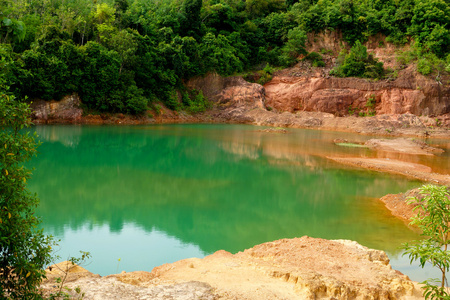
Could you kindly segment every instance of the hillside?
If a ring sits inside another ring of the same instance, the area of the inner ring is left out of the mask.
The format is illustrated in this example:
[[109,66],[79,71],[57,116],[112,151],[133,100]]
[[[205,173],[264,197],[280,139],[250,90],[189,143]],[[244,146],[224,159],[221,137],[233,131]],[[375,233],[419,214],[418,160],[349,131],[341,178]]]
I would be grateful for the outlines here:
[[85,112],[104,113],[120,113],[145,116],[149,108],[155,116],[162,104],[175,112],[183,110],[191,114],[204,111],[210,107],[209,100],[197,90],[186,88],[185,82],[192,78],[214,72],[222,76],[241,74],[246,79],[266,84],[279,69],[311,64],[314,73],[295,72],[295,76],[302,74],[336,78],[347,77],[368,78],[373,81],[397,80],[404,69],[412,69],[443,87],[448,86],[450,39],[450,5],[444,0],[411,1],[331,0],[294,1],[288,0],[205,1],[199,0],[175,0],[156,2],[137,0],[57,0],[51,1],[3,0],[0,26],[2,85],[19,98],[57,100],[74,93],[79,95]]

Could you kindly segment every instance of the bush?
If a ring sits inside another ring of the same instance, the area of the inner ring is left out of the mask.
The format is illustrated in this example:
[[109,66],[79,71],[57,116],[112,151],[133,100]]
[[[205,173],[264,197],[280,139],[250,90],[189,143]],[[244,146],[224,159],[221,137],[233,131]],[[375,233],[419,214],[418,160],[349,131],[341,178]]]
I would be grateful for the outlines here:
[[0,92],[0,192],[0,299],[33,299],[38,298],[38,286],[45,275],[44,266],[50,263],[51,257],[51,238],[44,235],[42,229],[36,229],[40,222],[33,211],[39,202],[36,196],[31,194],[26,188],[26,182],[30,177],[31,171],[22,165],[35,154],[37,145],[35,137],[26,132],[20,130],[30,125],[30,110],[26,104],[15,101],[14,97],[6,94],[4,90]]
[[305,45],[307,38],[306,32],[299,27],[296,27],[288,31],[287,37],[288,39],[286,43],[282,48],[282,54],[280,58],[280,65],[285,66],[291,66],[297,62],[297,57],[301,54],[306,54]]
[[323,58],[319,53],[315,52],[311,52],[303,59],[306,60],[310,60],[312,64],[313,67],[324,67],[325,65],[325,61],[324,63]]
[[268,82],[272,80],[272,76],[275,71],[273,67],[268,63],[267,63],[263,70],[259,72],[260,74],[260,76],[257,82],[259,84],[263,85]]
[[182,97],[183,99],[183,104],[185,105],[185,109],[189,112],[192,113],[196,113],[203,112],[210,107],[211,107],[211,104],[203,94],[202,91],[198,91],[194,89],[190,91],[188,92],[190,93],[183,93]]
[[382,78],[384,74],[383,64],[376,59],[371,55],[367,53],[367,48],[358,41],[357,41],[348,54],[344,51],[340,52],[337,62],[337,66],[332,70],[331,70],[330,74],[339,77],[355,77],[378,78]]
[[[409,203],[417,205],[414,210],[419,210],[418,214],[413,218],[412,224],[416,224],[422,231],[422,235],[424,239],[411,245],[407,243],[403,245],[406,254],[410,257],[411,261],[419,260],[422,269],[427,262],[440,270],[442,275],[441,280],[437,279],[430,279],[423,282],[424,295],[426,299],[450,299],[450,296],[445,287],[446,281],[446,274],[449,270],[450,264],[450,254],[447,249],[450,242],[450,195],[447,187],[443,186],[425,185],[419,188],[421,197],[415,197],[411,198]],[[436,283],[440,283],[440,287],[436,285]]]
[[431,72],[432,74],[432,66],[430,62],[430,61],[425,58],[422,58],[418,60],[417,65],[417,71],[423,75],[429,75]]

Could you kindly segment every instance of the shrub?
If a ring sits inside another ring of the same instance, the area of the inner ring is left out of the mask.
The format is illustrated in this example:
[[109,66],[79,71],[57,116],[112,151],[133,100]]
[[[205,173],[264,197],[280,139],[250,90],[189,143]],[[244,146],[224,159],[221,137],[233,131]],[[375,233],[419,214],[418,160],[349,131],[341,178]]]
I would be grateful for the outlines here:
[[358,41],[357,40],[355,44],[347,55],[345,51],[340,52],[337,62],[337,66],[332,70],[331,70],[330,74],[339,77],[357,77],[376,78],[380,78],[384,76],[384,71],[383,64],[376,59],[371,55],[367,53],[367,48]]
[[422,58],[418,60],[417,65],[417,71],[423,75],[429,75],[432,71],[432,66],[430,62],[430,61],[425,58]]
[[14,97],[5,93],[5,91],[0,91],[0,216],[0,299],[34,299],[38,297],[38,286],[45,274],[44,267],[51,261],[51,238],[44,235],[42,229],[36,229],[40,222],[33,211],[39,202],[36,196],[31,194],[26,188],[26,183],[32,173],[23,164],[36,154],[36,137],[20,130],[31,125],[29,117],[30,110],[27,104],[15,101]]
[[190,93],[183,93],[182,96],[183,103],[185,106],[185,108],[188,112],[193,113],[197,113],[206,111],[207,108],[211,107],[211,104],[203,94],[202,91],[198,91],[194,89],[190,91],[188,92]]
[[[441,280],[437,279],[430,279],[423,282],[424,295],[426,299],[450,299],[450,295],[445,287],[446,281],[446,274],[449,270],[450,264],[450,254],[447,249],[450,242],[450,194],[446,186],[424,185],[419,189],[422,197],[415,197],[411,198],[409,203],[416,204],[415,210],[419,210],[418,214],[413,218],[412,224],[416,224],[422,231],[422,235],[426,238],[411,245],[407,243],[403,245],[406,254],[410,257],[411,261],[419,260],[421,267],[424,267],[427,262],[440,270],[442,275]],[[435,283],[440,283],[440,286],[436,286]]]
[[312,64],[313,67],[324,67],[325,65],[325,61],[324,63],[323,58],[319,53],[315,52],[311,52],[307,54],[307,56],[303,59],[306,60],[310,60]]

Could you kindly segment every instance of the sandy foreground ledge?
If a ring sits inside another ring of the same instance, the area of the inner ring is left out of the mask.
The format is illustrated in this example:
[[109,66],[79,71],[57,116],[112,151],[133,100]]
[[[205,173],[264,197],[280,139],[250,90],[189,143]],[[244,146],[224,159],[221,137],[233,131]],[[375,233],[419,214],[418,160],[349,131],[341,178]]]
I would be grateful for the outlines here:
[[[102,277],[93,274],[78,266],[70,271],[66,285],[70,289],[80,288],[86,299],[422,299],[421,291],[417,284],[401,273],[392,269],[387,256],[383,251],[368,249],[355,242],[346,240],[326,240],[304,236],[304,238],[284,239],[261,244],[234,255],[222,250],[202,259],[192,258],[154,268],[151,272],[130,272]],[[46,294],[56,289],[55,278],[60,276],[58,268],[53,267],[42,287]],[[63,268],[68,264],[60,263]],[[75,294],[74,290],[68,292]]]

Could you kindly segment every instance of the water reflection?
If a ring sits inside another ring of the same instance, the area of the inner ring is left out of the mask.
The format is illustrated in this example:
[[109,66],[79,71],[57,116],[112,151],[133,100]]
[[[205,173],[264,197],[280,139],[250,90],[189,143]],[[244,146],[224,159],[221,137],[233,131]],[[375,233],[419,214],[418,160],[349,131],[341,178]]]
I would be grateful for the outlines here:
[[[84,267],[94,272],[99,273],[104,275],[116,273],[123,271],[131,271],[138,270],[151,271],[154,266],[160,265],[162,260],[168,263],[174,262],[187,255],[189,257],[202,257],[206,254],[200,250],[198,246],[183,243],[175,237],[171,237],[164,233],[156,230],[148,231],[142,229],[133,224],[126,224],[118,231],[114,231],[106,225],[100,226],[93,226],[85,225],[75,230],[69,228],[65,228],[61,246],[55,253],[64,260],[72,256],[79,257],[78,249],[82,249],[91,253],[93,260],[88,262]],[[53,230],[50,228],[46,231],[51,234]]]
[[[367,246],[385,250],[394,255],[399,254],[398,245],[417,238],[416,234],[389,213],[377,198],[389,193],[399,193],[420,184],[403,178],[362,171],[346,170],[324,157],[329,156],[361,155],[373,157],[377,153],[367,149],[341,147],[334,145],[333,140],[338,137],[362,141],[371,137],[309,130],[290,130],[288,134],[259,133],[258,127],[246,126],[198,125],[160,126],[118,127],[72,127],[57,126],[37,127],[37,131],[44,134],[45,141],[39,150],[41,154],[32,162],[36,169],[30,188],[38,193],[42,201],[38,211],[43,217],[44,229],[62,239],[62,251],[90,251],[95,255],[90,270],[104,275],[116,271],[111,269],[120,257],[122,262],[137,256],[148,262],[147,270],[167,262],[212,253],[220,249],[237,252],[263,242],[306,235],[331,239],[353,239]],[[142,265],[122,263],[124,271],[142,270]],[[180,249],[170,256],[171,248]],[[112,251],[111,255],[105,257],[107,251]]]

